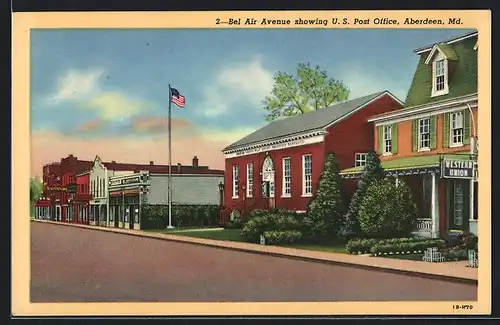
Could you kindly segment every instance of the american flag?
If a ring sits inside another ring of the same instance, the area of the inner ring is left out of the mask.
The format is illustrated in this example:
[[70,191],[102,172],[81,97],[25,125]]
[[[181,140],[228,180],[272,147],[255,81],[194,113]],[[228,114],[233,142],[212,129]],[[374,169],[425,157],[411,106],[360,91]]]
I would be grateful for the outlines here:
[[185,107],[185,98],[184,96],[180,94],[178,90],[174,88],[170,88],[171,94],[171,101],[179,107]]

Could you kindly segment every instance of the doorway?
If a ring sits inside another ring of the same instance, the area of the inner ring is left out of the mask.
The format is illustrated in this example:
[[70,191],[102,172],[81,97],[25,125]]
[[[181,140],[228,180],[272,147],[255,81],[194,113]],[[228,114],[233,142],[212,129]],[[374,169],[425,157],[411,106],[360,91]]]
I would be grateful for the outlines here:
[[469,187],[469,181],[457,179],[450,182],[448,188],[449,193],[448,198],[449,207],[448,212],[448,222],[450,230],[468,230],[469,218],[469,203],[470,200],[469,195],[470,190]]
[[271,157],[268,154],[264,160],[262,168],[263,195],[263,196],[268,198],[270,207],[275,209],[275,172],[274,163]]

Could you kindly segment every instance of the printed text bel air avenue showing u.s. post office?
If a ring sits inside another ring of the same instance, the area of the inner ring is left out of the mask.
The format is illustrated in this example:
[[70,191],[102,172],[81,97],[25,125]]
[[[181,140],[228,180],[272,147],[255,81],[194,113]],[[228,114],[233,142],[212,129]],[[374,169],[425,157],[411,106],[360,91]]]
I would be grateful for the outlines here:
[[334,17],[327,19],[316,18],[314,19],[309,18],[283,19],[276,19],[244,17],[246,18],[225,18],[227,19],[216,18],[215,24],[219,25],[238,26],[245,25],[249,26],[253,25],[270,26],[285,26],[289,25],[300,26],[305,26],[310,25],[317,26],[340,25],[368,26],[369,25],[385,26],[394,25],[424,25],[428,26],[449,25],[462,25],[463,23],[462,19],[458,17],[449,17],[447,20],[421,17],[407,17],[403,19],[396,19],[385,17],[362,18],[342,17]]

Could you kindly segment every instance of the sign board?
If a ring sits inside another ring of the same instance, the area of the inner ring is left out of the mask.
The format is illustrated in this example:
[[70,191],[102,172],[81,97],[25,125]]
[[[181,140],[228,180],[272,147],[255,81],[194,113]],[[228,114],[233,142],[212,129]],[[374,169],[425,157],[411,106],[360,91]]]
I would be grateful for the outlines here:
[[441,164],[441,178],[467,179],[474,179],[474,160],[450,160],[444,159]]
[[69,185],[59,186],[51,186],[47,187],[47,191],[52,192],[63,192],[72,193],[76,193],[77,189],[77,184],[67,184]]
[[135,177],[127,178],[121,180],[121,184],[126,185],[124,184],[128,184],[139,183],[140,181],[140,177],[138,176]]
[[128,175],[124,177],[123,176],[118,178],[110,178],[109,183],[109,187],[113,188],[114,187],[128,187],[136,185],[136,186],[143,185],[150,185],[148,184],[147,184],[149,179],[148,174],[140,173],[142,174],[134,174]]
[[76,193],[77,191],[77,184],[73,184],[75,183],[71,184],[68,184],[66,187],[66,191],[69,193]]
[[289,142],[279,143],[271,145],[259,147],[237,152],[236,155],[237,156],[245,155],[262,152],[290,147],[294,147],[305,143],[305,142],[304,138],[300,140],[291,141]]

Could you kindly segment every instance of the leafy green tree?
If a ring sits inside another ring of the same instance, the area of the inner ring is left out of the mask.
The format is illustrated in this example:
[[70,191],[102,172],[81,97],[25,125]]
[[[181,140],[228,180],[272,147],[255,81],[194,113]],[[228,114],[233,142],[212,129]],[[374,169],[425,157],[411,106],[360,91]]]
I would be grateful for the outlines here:
[[374,238],[389,238],[406,237],[410,235],[413,230],[418,214],[417,206],[414,201],[411,190],[405,182],[400,179],[397,185],[395,180],[391,178],[373,181],[367,189],[366,193],[361,202],[359,209],[359,222],[361,230],[364,234]]
[[341,196],[341,179],[339,175],[339,168],[334,154],[330,153],[326,157],[322,174],[316,191],[315,196],[308,206],[307,216],[303,219],[306,235],[309,240],[316,241],[334,240],[341,228],[344,209]]
[[319,66],[311,67],[310,63],[300,63],[297,68],[297,75],[294,76],[285,72],[277,72],[274,76],[274,85],[270,95],[266,96],[262,103],[264,107],[268,112],[266,120],[271,121],[283,117],[293,116],[328,107],[337,102],[347,100],[350,92],[346,85],[342,82],[333,78],[329,78],[325,70],[321,70]]
[[30,211],[31,215],[34,215],[34,202],[40,198],[42,196],[43,192],[43,185],[40,179],[36,177],[32,177],[30,180]]
[[376,152],[371,150],[367,153],[366,164],[362,176],[358,181],[356,190],[351,199],[349,205],[347,212],[344,218],[345,221],[343,231],[344,236],[356,236],[360,235],[360,228],[358,218],[359,208],[361,201],[365,195],[367,189],[372,182],[383,178],[384,169],[382,168],[380,160]]

